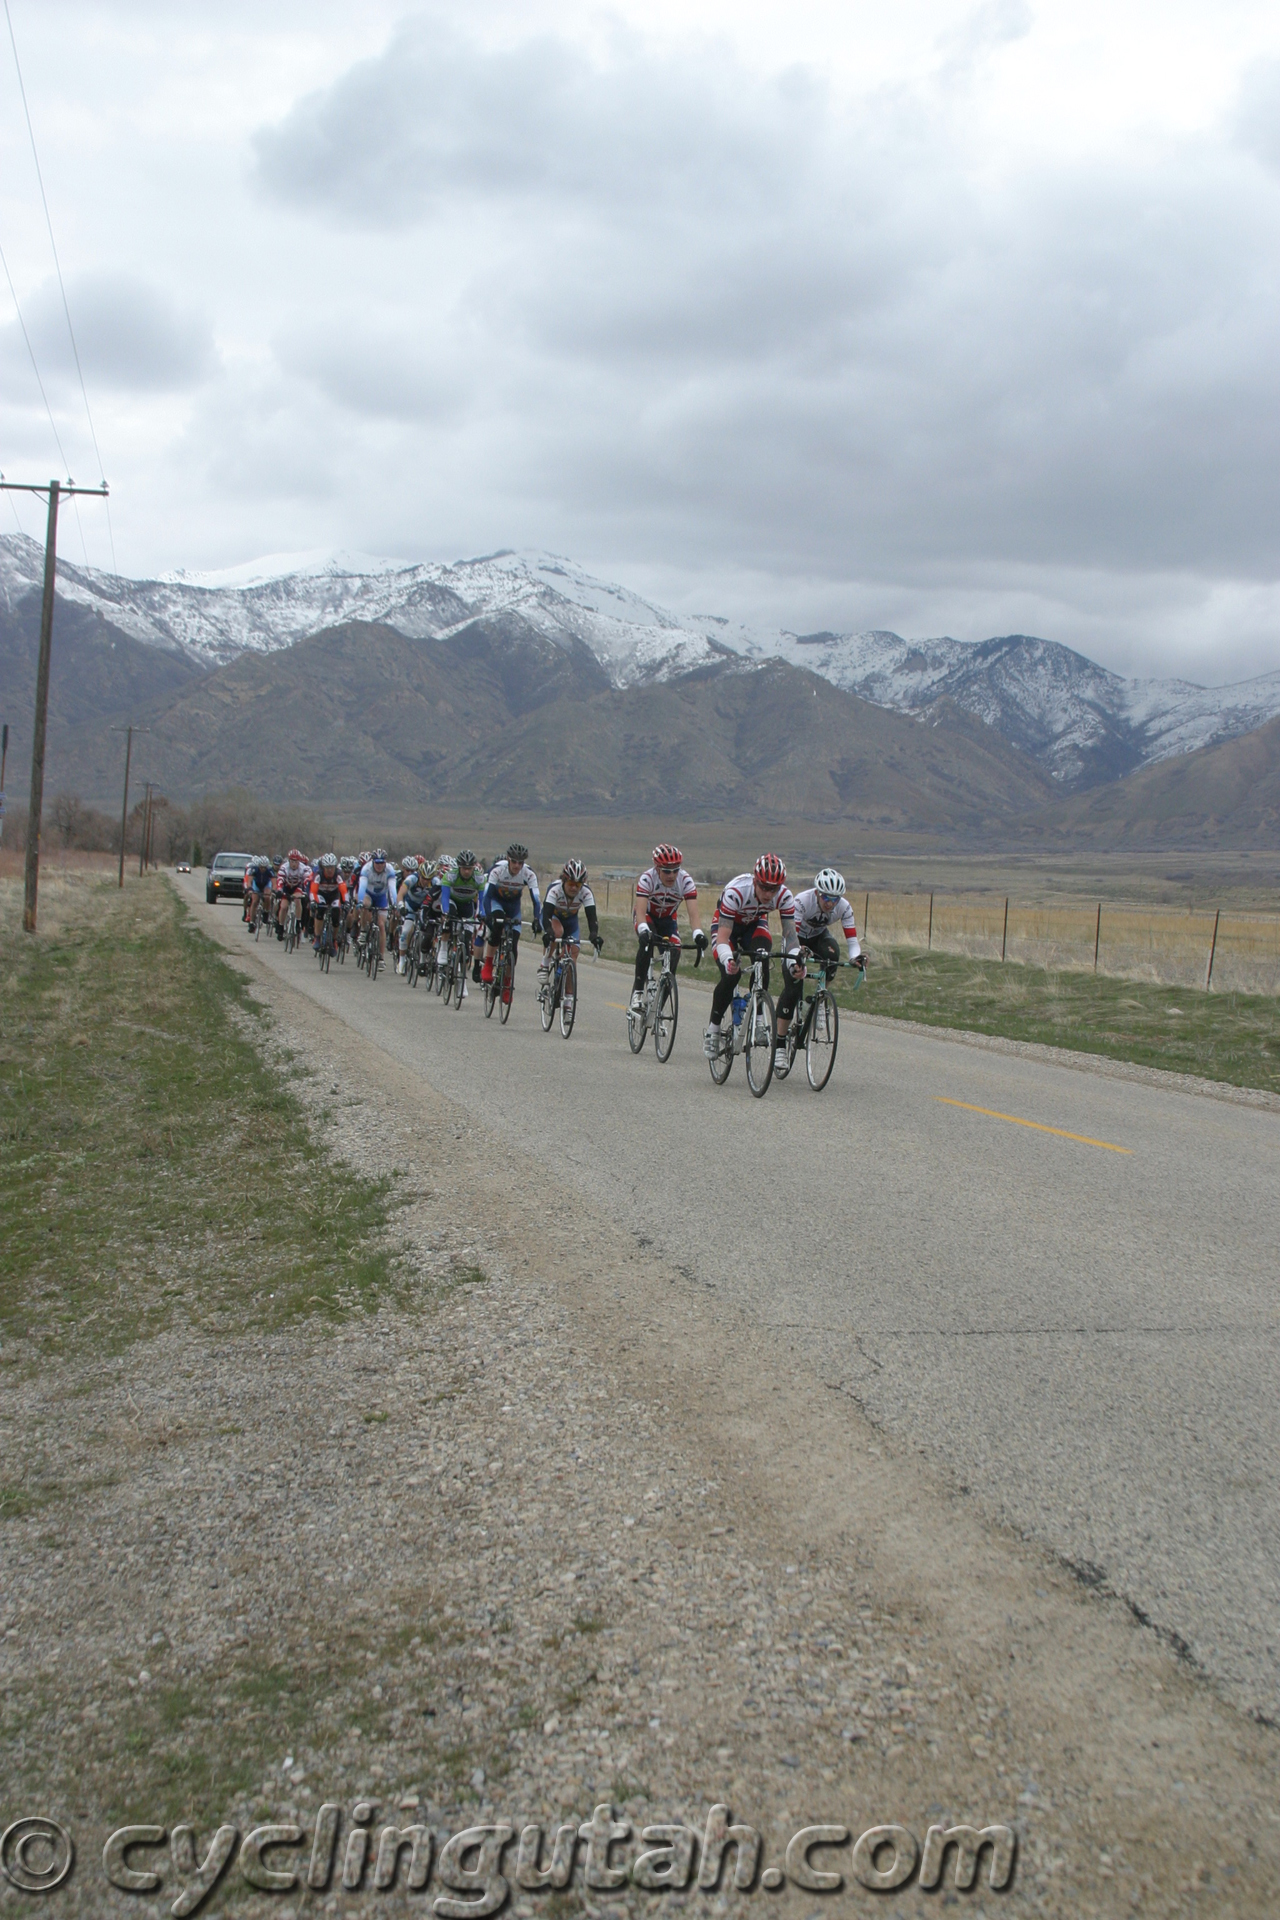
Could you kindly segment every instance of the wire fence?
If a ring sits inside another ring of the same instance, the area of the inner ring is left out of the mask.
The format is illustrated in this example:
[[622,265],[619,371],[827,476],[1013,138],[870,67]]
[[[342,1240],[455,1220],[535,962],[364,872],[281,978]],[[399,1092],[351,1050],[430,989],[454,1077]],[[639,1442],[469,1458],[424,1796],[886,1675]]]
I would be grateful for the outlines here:
[[[929,951],[1009,964],[1032,964],[1059,971],[1094,971],[1112,978],[1260,994],[1280,994],[1280,915],[1253,911],[1174,908],[1112,901],[1023,905],[1011,897],[922,890],[851,889],[850,894],[861,937],[870,948]],[[604,887],[610,913],[629,913],[633,879],[614,869]],[[702,924],[707,925],[722,883],[698,887]]]

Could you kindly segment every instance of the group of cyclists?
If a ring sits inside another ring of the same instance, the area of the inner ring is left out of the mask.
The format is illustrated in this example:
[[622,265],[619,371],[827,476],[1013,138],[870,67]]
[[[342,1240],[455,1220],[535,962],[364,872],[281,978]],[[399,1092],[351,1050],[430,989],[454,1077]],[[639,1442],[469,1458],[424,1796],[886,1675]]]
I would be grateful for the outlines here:
[[[581,916],[597,954],[603,950],[597,907],[582,860],[568,859],[548,887],[544,901],[525,845],[516,841],[487,869],[470,849],[437,858],[408,854],[395,864],[382,847],[340,857],[331,851],[309,862],[296,847],[282,860],[254,859],[244,873],[245,921],[252,931],[267,923],[282,941],[289,932],[320,950],[326,937],[354,938],[384,958],[391,922],[397,972],[410,971],[410,956],[426,949],[435,966],[443,967],[451,942],[463,941],[473,981],[493,990],[499,944],[511,965],[501,976],[501,998],[508,1002],[526,890],[530,895],[533,933],[544,941],[539,977],[545,979],[555,950],[578,958]],[[712,1065],[733,1046],[733,1029],[725,1021],[746,969],[768,989],[773,947],[770,917],[776,914],[780,923],[782,983],[776,1009],[773,1072],[784,1074],[789,1064],[788,1034],[810,966],[830,985],[840,964],[865,965],[843,874],[823,865],[810,886],[793,893],[782,858],[766,852],[721,890],[708,932],[701,925],[698,885],[685,867],[679,847],[669,841],[653,848],[652,863],[635,883],[632,915],[637,944],[629,1015],[640,1017],[652,966],[660,952],[673,975],[681,959],[680,911],[685,910],[699,963],[709,947],[718,971],[703,1048]],[[458,997],[467,995],[464,967]]]

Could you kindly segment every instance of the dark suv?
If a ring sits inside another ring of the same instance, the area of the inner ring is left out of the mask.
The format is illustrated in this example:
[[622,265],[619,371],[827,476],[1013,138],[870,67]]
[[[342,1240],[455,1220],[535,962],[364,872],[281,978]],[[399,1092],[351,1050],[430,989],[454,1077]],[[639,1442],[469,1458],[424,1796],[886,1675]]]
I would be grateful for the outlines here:
[[208,869],[206,885],[206,902],[215,905],[222,898],[244,899],[244,874],[252,859],[250,854],[224,851],[216,854]]

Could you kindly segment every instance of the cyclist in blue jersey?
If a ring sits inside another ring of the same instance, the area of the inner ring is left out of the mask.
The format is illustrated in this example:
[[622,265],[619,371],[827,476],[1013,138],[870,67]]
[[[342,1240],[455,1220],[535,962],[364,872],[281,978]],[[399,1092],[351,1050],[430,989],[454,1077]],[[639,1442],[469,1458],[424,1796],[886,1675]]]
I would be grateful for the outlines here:
[[385,957],[387,911],[396,893],[396,875],[384,849],[377,848],[361,871],[357,895],[362,930],[367,932],[376,913],[379,932],[379,947],[381,956]]
[[508,848],[506,858],[491,869],[480,900],[480,911],[486,925],[481,981],[487,984],[493,980],[494,930],[495,916],[501,915],[513,932],[514,945],[518,946],[521,924],[523,892],[527,886],[531,894],[534,934],[540,934],[542,929],[542,906],[536,874],[528,864],[528,848],[515,841]]

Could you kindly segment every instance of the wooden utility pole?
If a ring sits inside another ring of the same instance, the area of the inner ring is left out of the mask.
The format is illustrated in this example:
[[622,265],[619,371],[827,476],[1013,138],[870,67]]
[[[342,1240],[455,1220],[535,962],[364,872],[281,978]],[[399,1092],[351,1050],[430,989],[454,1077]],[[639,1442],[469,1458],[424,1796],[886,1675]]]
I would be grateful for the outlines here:
[[123,882],[128,811],[128,799],[132,738],[133,731],[146,732],[151,730],[130,724],[124,729],[117,727],[110,729],[115,732],[126,731],[127,738],[121,828],[121,843],[119,860],[118,885],[122,890]]
[[9,733],[8,723],[4,723],[0,733],[0,839],[2,837],[5,802],[5,767],[7,760],[7,753]]
[[0,475],[0,490],[27,491],[48,499],[48,510],[42,607],[36,685],[29,810],[26,849],[23,922],[24,931],[36,932],[38,880],[46,731],[56,573],[56,543],[58,510],[61,498],[83,494],[107,497],[106,482],[95,488],[78,487],[71,481],[51,480],[47,485],[9,482]]
[[1009,900],[1006,895],[1004,906],[1004,914],[1002,938],[1002,949],[1001,958],[1003,964],[1006,959]]
[[151,805],[151,784],[148,780],[145,786],[145,790],[142,817],[140,823],[140,843],[139,878],[143,875],[145,869]]

